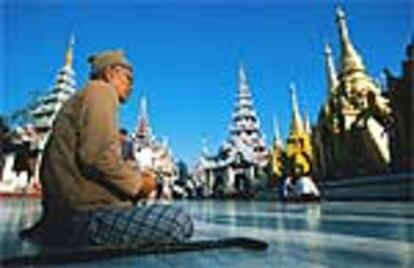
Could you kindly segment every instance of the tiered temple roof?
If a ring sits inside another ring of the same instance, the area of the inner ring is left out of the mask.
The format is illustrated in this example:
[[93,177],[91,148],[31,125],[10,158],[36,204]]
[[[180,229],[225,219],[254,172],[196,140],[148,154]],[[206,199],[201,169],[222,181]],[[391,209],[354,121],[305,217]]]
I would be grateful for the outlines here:
[[260,127],[260,123],[254,105],[244,66],[240,65],[238,73],[238,85],[236,101],[234,111],[233,111],[231,124],[229,128],[230,132],[230,137],[221,145],[218,156],[204,156],[202,160],[203,165],[210,168],[226,166],[234,162],[236,157],[241,155],[243,160],[262,167],[267,164],[267,153],[265,147],[265,142]]
[[50,130],[53,124],[54,119],[65,101],[69,99],[73,95],[76,90],[75,73],[73,69],[73,48],[75,41],[73,35],[70,40],[68,48],[65,55],[65,62],[63,67],[59,71],[56,77],[55,83],[51,90],[37,99],[36,103],[29,113],[30,113],[34,127],[41,132],[46,132]]
[[144,169],[148,168],[170,176],[176,175],[176,168],[172,154],[166,139],[162,142],[157,141],[153,135],[152,132],[147,109],[147,99],[143,96],[140,101],[140,114],[139,114],[137,127],[132,136],[134,153],[135,160],[136,160],[139,167]]

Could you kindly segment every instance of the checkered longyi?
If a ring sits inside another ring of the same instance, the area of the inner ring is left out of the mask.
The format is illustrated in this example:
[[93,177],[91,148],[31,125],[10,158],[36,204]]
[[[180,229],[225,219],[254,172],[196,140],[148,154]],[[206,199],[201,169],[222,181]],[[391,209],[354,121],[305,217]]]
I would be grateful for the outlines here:
[[98,245],[144,245],[162,243],[170,243],[181,242],[187,240],[192,236],[193,230],[193,223],[191,217],[180,208],[171,205],[153,204],[134,207],[133,209],[128,210],[116,208],[104,208],[88,213],[85,225],[78,229],[78,234],[76,239],[83,239],[87,244]]

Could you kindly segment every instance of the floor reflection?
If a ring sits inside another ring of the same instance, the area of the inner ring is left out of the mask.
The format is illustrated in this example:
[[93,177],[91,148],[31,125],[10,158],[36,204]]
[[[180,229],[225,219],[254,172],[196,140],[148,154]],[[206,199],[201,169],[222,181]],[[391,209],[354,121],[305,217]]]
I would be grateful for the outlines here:
[[[298,204],[284,204],[271,202],[249,201],[205,201],[195,202],[185,201],[178,204],[185,207],[193,214],[196,221],[196,238],[213,238],[233,236],[249,236],[266,240],[270,245],[268,252],[255,253],[238,250],[205,252],[199,253],[187,253],[170,256],[147,256],[119,259],[105,263],[93,263],[86,266],[79,265],[75,267],[111,267],[119,265],[150,267],[231,267],[237,262],[239,267],[310,267],[354,266],[365,267],[412,267],[414,251],[414,207],[412,203],[360,203],[356,202],[344,203]],[[1,256],[5,257],[34,252],[39,250],[31,244],[20,241],[17,235],[19,230],[30,225],[38,218],[40,210],[38,201],[19,199],[1,199],[0,204],[0,222]]]

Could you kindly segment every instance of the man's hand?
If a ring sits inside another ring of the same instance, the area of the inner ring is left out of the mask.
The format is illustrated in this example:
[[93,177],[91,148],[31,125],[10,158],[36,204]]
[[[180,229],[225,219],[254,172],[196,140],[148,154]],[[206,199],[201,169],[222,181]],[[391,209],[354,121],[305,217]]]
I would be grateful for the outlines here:
[[154,172],[147,170],[145,170],[140,172],[140,175],[138,179],[140,180],[141,184],[141,188],[139,194],[139,196],[143,198],[147,198],[151,192],[153,192],[156,188],[157,182],[156,178],[156,174]]

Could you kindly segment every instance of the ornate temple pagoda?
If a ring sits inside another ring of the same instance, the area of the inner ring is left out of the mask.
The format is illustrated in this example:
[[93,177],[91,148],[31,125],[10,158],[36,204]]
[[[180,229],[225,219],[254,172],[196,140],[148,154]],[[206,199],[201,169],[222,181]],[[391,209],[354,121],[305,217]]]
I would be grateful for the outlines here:
[[[19,115],[27,118],[24,122],[13,131],[13,136],[12,143],[16,148],[20,148],[16,152],[5,155],[5,164],[2,171],[2,176],[3,180],[0,184],[0,194],[13,195],[31,195],[40,196],[40,186],[38,180],[38,170],[42,152],[51,131],[56,116],[63,105],[75,92],[75,73],[73,69],[73,55],[74,37],[72,36],[70,40],[68,48],[65,54],[64,66],[58,72],[54,85],[42,96],[38,97],[35,101],[19,111]],[[27,170],[20,172],[15,172],[13,169],[15,162],[27,157],[31,157],[30,161],[33,171],[29,173]]]
[[162,142],[158,142],[152,133],[152,132],[147,109],[147,101],[145,97],[142,97],[140,101],[140,111],[138,119],[138,123],[135,131],[132,136],[133,156],[137,164],[140,169],[149,169],[156,172],[164,179],[164,183],[170,187],[177,176],[177,169],[170,149],[166,139]]
[[317,159],[314,172],[317,177],[330,179],[381,174],[387,171],[390,162],[389,135],[387,131],[391,111],[388,100],[381,91],[381,87],[368,74],[362,59],[352,43],[348,30],[345,13],[341,8],[337,8],[336,19],[339,34],[340,48],[340,66],[335,66],[330,46],[326,45],[325,54],[327,85],[327,100],[320,111],[318,121],[313,138],[315,146],[314,151]]
[[304,121],[301,115],[295,86],[292,84],[290,87],[291,94],[291,98],[292,116],[289,135],[286,141],[286,163],[285,169],[287,174],[292,175],[296,167],[300,166],[304,174],[310,174],[312,170],[313,156],[313,150],[311,140],[311,136],[310,121],[306,115]]
[[220,147],[217,155],[208,155],[204,152],[199,160],[196,170],[196,174],[201,177],[201,181],[205,181],[205,194],[208,196],[250,196],[255,185],[258,183],[260,175],[268,162],[268,154],[265,148],[265,144],[263,136],[261,132],[259,119],[255,110],[245,70],[241,64],[238,74],[238,86],[236,102],[230,127],[230,136]]
[[75,73],[73,67],[73,56],[74,36],[72,36],[67,50],[65,56],[65,62],[62,68],[58,72],[55,82],[51,90],[37,99],[32,109],[30,109],[29,114],[34,127],[41,137],[41,140],[39,146],[42,149],[51,130],[55,117],[67,99],[68,100],[76,91]]

